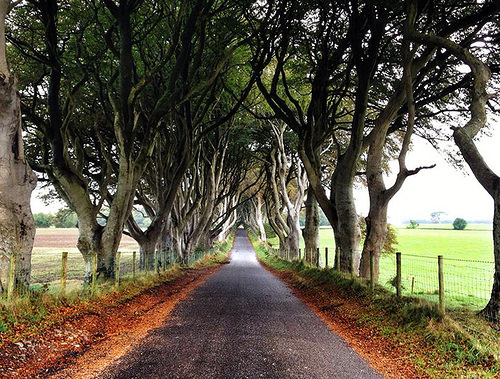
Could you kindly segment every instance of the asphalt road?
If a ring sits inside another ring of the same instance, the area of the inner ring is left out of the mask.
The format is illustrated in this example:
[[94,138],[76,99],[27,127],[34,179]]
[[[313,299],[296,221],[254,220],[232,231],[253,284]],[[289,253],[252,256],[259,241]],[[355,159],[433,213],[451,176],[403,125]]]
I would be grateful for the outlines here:
[[223,267],[193,292],[191,298],[179,304],[163,327],[151,331],[141,344],[123,357],[103,374],[102,378],[232,378],[381,378],[382,376],[371,369],[368,363],[335,334],[303,303],[280,281],[260,266],[256,259],[254,251],[244,231],[238,230],[230,264]]

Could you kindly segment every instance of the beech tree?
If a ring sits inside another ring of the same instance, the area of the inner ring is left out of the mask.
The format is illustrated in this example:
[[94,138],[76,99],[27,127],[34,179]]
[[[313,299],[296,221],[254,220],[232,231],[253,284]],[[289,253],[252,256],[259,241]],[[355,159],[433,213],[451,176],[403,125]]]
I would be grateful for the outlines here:
[[281,256],[288,259],[297,259],[300,245],[300,228],[299,219],[307,184],[306,174],[290,140],[285,137],[286,124],[275,120],[264,124],[269,128],[266,133],[261,130],[262,135],[267,135],[270,140],[265,152],[266,182],[266,189],[265,196],[267,217],[272,228],[278,236],[280,243],[279,248]]
[[[493,248],[495,266],[491,296],[489,302],[480,313],[488,319],[495,322],[500,322],[500,193],[499,189],[500,177],[492,171],[485,161],[475,143],[474,138],[486,125],[487,119],[487,103],[494,95],[488,93],[488,85],[492,72],[486,63],[478,56],[480,52],[474,52],[473,46],[458,43],[447,35],[437,35],[423,32],[416,26],[411,26],[407,32],[408,38],[417,43],[444,49],[469,67],[472,77],[472,84],[468,100],[469,104],[469,118],[463,126],[452,126],[453,140],[476,178],[493,199],[494,203],[493,230]],[[487,10],[486,14],[476,27],[480,26],[489,32],[493,30],[498,31],[498,16],[500,12],[500,3],[492,2],[484,5],[476,14]],[[496,55],[488,57],[487,53],[496,54],[495,50],[485,46],[485,55],[493,62],[500,58]],[[491,38],[474,36],[488,45]]]
[[[0,253],[10,257],[13,253],[16,258],[15,274],[14,278],[17,289],[21,290],[29,286],[31,269],[31,255],[35,231],[35,226],[30,207],[31,192],[36,187],[36,178],[27,162],[24,150],[20,100],[17,90],[17,77],[10,72],[6,51],[6,18],[8,14],[19,1],[1,0],[0,5],[0,97],[2,101],[0,107]],[[7,278],[0,276],[0,289],[4,288]],[[8,273],[8,269],[0,267],[0,273]]]
[[[365,123],[367,118],[370,84],[375,74],[381,49],[381,43],[388,17],[388,13],[384,7],[370,2],[361,7],[359,2],[339,2],[335,4],[326,4],[322,2],[311,2],[306,5],[294,1],[279,3],[275,8],[275,21],[265,35],[261,35],[260,53],[272,57],[273,61],[270,78],[262,76],[257,82],[259,89],[277,117],[283,120],[297,135],[300,142],[298,150],[316,198],[333,228],[342,271],[357,272],[360,258],[360,231],[352,187],[358,168],[358,161],[362,152]],[[323,185],[323,174],[320,154],[322,144],[332,137],[336,147],[336,164],[328,179],[329,195]],[[305,78],[298,84],[291,81],[289,65],[304,69]],[[299,63],[292,57],[300,56]],[[274,44],[268,40],[278,40]]]
[[[189,162],[193,142],[200,125],[207,131],[230,119],[236,111],[241,100],[235,100],[233,107],[223,115],[208,120],[206,115],[213,115],[210,104],[216,101],[220,85],[218,78],[235,50],[242,45],[239,34],[235,37],[228,33],[215,34],[207,27],[209,20],[214,21],[222,10],[229,13],[233,9],[225,3],[198,1],[194,3],[176,2],[165,6],[138,1],[105,1],[105,8],[100,4],[84,3],[94,10],[79,18],[74,11],[77,7],[64,8],[61,15],[55,1],[33,1],[31,9],[40,23],[28,37],[43,32],[40,40],[46,43],[41,48],[30,40],[26,42],[23,34],[11,38],[25,56],[45,65],[38,82],[48,81],[49,86],[46,92],[33,85],[31,103],[26,105],[25,112],[33,127],[38,147],[44,151],[41,157],[37,155],[36,169],[48,176],[60,195],[78,215],[80,235],[78,246],[86,261],[86,280],[90,274],[92,255],[97,252],[99,260],[98,269],[105,278],[113,274],[114,258],[125,222],[131,213],[137,186],[151,160],[160,129],[175,125],[179,151],[187,155],[177,158],[175,176],[170,184],[172,189],[162,205],[163,209],[150,229],[151,237],[162,229],[176,192],[175,186]],[[98,223],[104,204],[109,210],[105,216],[105,226]],[[38,100],[46,94],[49,107],[45,107]],[[68,34],[72,43],[63,42]],[[86,123],[94,126],[89,133]],[[224,21],[228,13],[219,15]]]

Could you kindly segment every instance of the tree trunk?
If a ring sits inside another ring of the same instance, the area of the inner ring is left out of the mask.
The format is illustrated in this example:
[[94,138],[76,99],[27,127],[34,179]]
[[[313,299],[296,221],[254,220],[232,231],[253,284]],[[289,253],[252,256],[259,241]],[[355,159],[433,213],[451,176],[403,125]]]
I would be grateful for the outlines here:
[[155,238],[146,238],[140,242],[139,246],[140,256],[140,263],[139,267],[143,270],[150,271],[154,269],[154,255],[157,245],[158,238],[154,239]]
[[366,222],[366,238],[363,247],[362,257],[360,262],[359,275],[366,278],[370,278],[370,253],[373,253],[374,267],[374,280],[378,282],[379,274],[379,263],[380,257],[385,241],[387,234],[387,204],[379,204],[370,202],[370,212],[369,213],[365,220]]
[[[7,0],[0,0],[0,143],[0,259],[2,254],[6,256],[17,255],[14,277],[15,287],[19,291],[29,286],[31,269],[31,255],[35,231],[35,227],[30,205],[31,193],[36,185],[36,178],[25,159],[22,137],[20,100],[16,88],[17,80],[10,73],[7,62],[5,31],[5,20],[12,4]],[[0,269],[0,290],[8,278],[2,278],[1,272],[8,273],[8,270]]]
[[305,261],[314,266],[317,266],[319,262],[319,257],[317,253],[317,249],[319,246],[319,213],[318,204],[311,185],[309,185],[305,206],[305,226],[302,233],[305,243]]
[[334,193],[332,200],[337,216],[337,223],[333,227],[340,254],[340,270],[346,272],[350,272],[357,275],[359,270],[361,231],[359,225],[359,219],[356,210],[353,194],[353,177],[349,170],[344,170],[341,168],[337,167],[335,177],[332,186],[332,193]]
[[289,228],[289,232],[286,238],[286,242],[288,255],[287,258],[291,260],[298,258],[298,252],[300,245],[300,237],[301,233],[299,219],[299,214],[295,215],[288,215],[287,221]]
[[[31,267],[31,255],[35,231],[35,227],[30,205],[31,192],[36,187],[36,178],[26,161],[24,155],[21,125],[20,100],[16,91],[16,78],[0,73],[0,96],[2,100],[0,106],[0,253],[17,255],[15,271],[15,286],[19,289],[29,286]],[[5,282],[5,278],[0,278],[0,282]]]
[[262,242],[266,242],[267,238],[265,229],[264,225],[262,207],[262,198],[261,194],[257,194],[256,198],[255,219],[260,237],[259,237]]
[[494,197],[494,207],[493,230],[493,243],[495,266],[495,270],[493,280],[493,284],[490,299],[487,305],[480,313],[484,318],[496,323],[500,322],[500,188],[498,188]]

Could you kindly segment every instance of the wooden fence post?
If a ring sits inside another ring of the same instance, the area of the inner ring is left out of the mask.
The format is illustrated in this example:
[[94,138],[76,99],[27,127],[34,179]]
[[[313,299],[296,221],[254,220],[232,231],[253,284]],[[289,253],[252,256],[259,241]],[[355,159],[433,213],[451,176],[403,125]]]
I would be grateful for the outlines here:
[[413,295],[414,291],[414,289],[415,277],[412,277],[411,290],[411,295]]
[[301,248],[299,248],[298,251],[298,257],[300,261],[301,259]]
[[154,270],[157,274],[158,272],[158,252],[156,249],[154,252]]
[[325,268],[328,268],[328,247],[325,247]]
[[133,251],[132,256],[132,270],[133,280],[135,280],[136,274],[136,251]]
[[339,273],[341,271],[340,262],[340,249],[337,245],[336,247],[336,252],[335,256],[336,262],[336,269]]
[[116,254],[115,259],[115,286],[118,288],[120,284],[120,264],[121,252],[118,251]]
[[318,247],[316,252],[317,254],[317,266],[319,269],[320,263],[320,248]]
[[64,297],[66,291],[67,277],[67,266],[68,256],[68,252],[62,252],[62,258],[61,277],[61,293]]
[[97,267],[97,261],[98,261],[97,257],[97,253],[95,253],[93,254],[92,271],[92,282],[91,286],[92,292],[94,292],[96,288]]
[[7,296],[7,300],[10,301],[12,300],[14,294],[15,282],[15,274],[16,258],[17,258],[15,253],[11,252],[10,256],[9,273],[8,277]]
[[401,283],[401,276],[402,278],[401,271],[401,252],[396,252],[396,293],[398,298],[401,298],[402,294],[401,295],[402,290]]
[[439,294],[439,305],[438,310],[440,315],[444,315],[445,311],[445,296],[444,279],[443,260],[443,256],[439,254],[438,259],[438,272]]
[[369,259],[370,267],[370,288],[373,292],[374,286],[374,256],[373,251],[370,251]]

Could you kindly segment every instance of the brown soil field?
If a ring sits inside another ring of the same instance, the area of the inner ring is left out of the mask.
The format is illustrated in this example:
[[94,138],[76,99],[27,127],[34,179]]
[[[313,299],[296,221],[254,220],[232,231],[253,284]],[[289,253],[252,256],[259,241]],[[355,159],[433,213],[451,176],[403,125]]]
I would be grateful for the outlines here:
[[[76,248],[78,237],[78,228],[37,228],[34,243],[34,248]],[[120,249],[133,249],[138,248],[137,242],[128,236],[123,235],[120,245]]]

